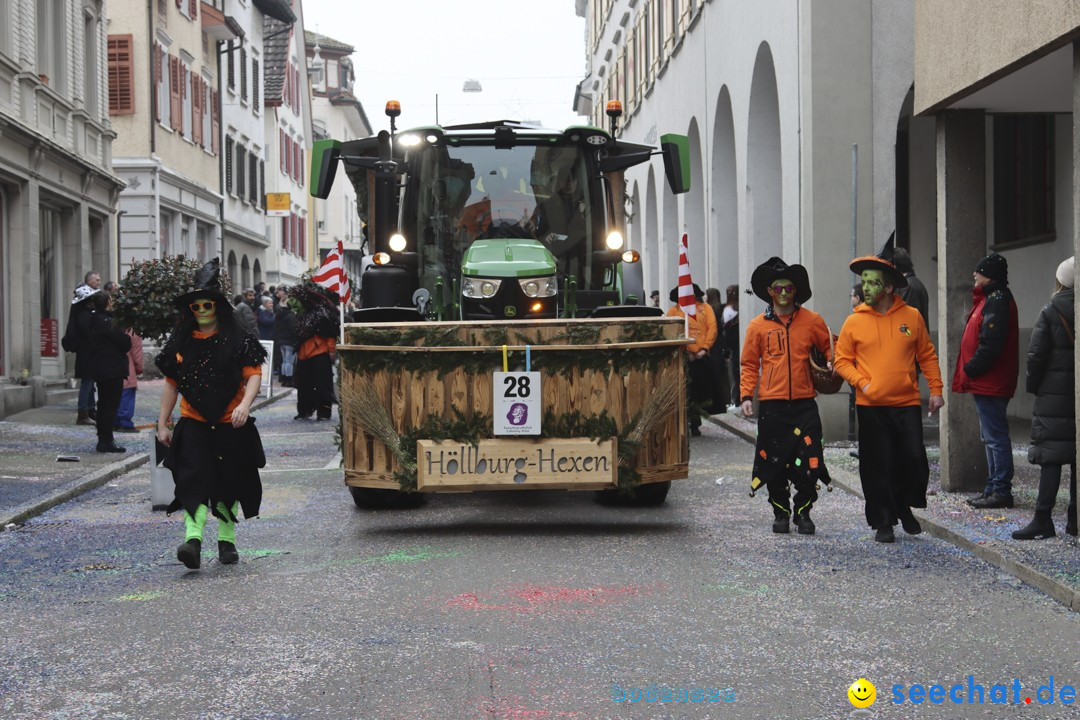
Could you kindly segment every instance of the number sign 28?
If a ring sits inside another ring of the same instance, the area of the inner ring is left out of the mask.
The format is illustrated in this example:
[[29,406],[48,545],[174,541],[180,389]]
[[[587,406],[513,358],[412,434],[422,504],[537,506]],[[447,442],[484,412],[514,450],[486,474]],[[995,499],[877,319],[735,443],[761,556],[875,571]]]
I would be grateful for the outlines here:
[[504,393],[504,398],[528,398],[530,395],[530,377],[527,375],[516,375],[508,374],[503,380],[505,386]]

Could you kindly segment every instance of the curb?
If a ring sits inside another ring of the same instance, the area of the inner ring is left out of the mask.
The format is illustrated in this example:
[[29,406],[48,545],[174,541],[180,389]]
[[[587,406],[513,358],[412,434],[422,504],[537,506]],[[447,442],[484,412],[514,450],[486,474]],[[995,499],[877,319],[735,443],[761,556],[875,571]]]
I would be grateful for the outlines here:
[[[6,516],[0,517],[0,531],[12,530],[11,525],[19,525],[53,507],[103,485],[113,479],[145,464],[149,458],[149,453],[139,453],[123,459],[72,481],[54,490],[45,496],[16,507],[6,512]],[[258,410],[293,394],[291,387],[287,391],[253,404],[252,410]]]
[[[948,525],[915,509],[915,513],[926,532],[972,554],[1023,582],[1040,590],[1067,608],[1080,613],[1080,589],[1076,589],[1038,571],[1026,564],[1008,556],[988,545],[972,540]],[[752,444],[756,444],[756,437],[726,419],[709,416],[706,419]],[[838,478],[831,470],[832,484],[850,494],[863,500],[863,495],[856,484],[849,480]],[[836,473],[850,474],[842,469]]]

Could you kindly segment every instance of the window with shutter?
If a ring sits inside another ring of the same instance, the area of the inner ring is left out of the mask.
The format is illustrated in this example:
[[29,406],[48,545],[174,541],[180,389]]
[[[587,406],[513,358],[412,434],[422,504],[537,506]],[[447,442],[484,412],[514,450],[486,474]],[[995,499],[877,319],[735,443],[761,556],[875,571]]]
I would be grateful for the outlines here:
[[132,55],[133,35],[108,35],[108,71],[109,93],[109,112],[113,115],[122,115],[135,113],[134,99],[133,59]]
[[298,183],[304,188],[305,180],[306,159],[305,150],[302,145],[300,148],[300,160],[298,174]]
[[261,72],[260,63],[257,58],[252,58],[252,105],[255,115],[260,114],[260,92]]
[[282,217],[282,243],[281,247],[284,252],[289,252],[291,248],[290,242],[291,244],[289,229],[290,217]]
[[182,114],[181,132],[185,139],[192,140],[193,113],[192,92],[191,84],[193,79],[193,75],[187,65],[181,62],[182,100],[183,116]]
[[262,210],[266,210],[265,172],[265,161],[260,159],[259,164],[259,206]]
[[246,184],[245,180],[246,162],[247,151],[244,147],[238,144],[236,147],[237,158],[236,163],[236,193],[238,197],[242,202],[246,202],[247,197],[246,192]]
[[227,85],[229,89],[235,89],[235,77],[234,50],[232,41],[230,41],[226,51],[227,61],[227,70],[226,74],[227,80]]
[[241,101],[247,101],[248,78],[247,69],[247,50],[242,46],[239,50],[240,93]]
[[283,174],[285,173],[286,151],[285,135],[283,130],[279,128],[279,171]]
[[295,142],[293,149],[293,153],[294,173],[293,177],[298,183],[302,172],[300,158],[300,144]]
[[293,154],[292,150],[293,146],[293,142],[291,138],[287,136],[286,140],[287,144],[286,169],[286,174],[291,178],[293,175]]
[[198,19],[198,6],[199,0],[189,0],[189,14],[192,19]]
[[249,170],[248,174],[249,182],[249,197],[250,201],[253,206],[258,206],[258,200],[259,196],[258,189],[258,156],[253,152],[248,156],[249,166]]
[[154,117],[156,121],[162,122],[162,105],[165,94],[162,84],[163,77],[162,66],[162,49],[155,41],[154,46],[153,60],[154,84],[154,96],[153,100],[154,108]]
[[300,240],[299,254],[302,259],[306,259],[307,242],[306,241],[306,218],[299,218],[299,233],[298,233]]
[[170,68],[170,127],[174,130],[181,131],[183,126],[182,115],[183,106],[182,93],[182,67],[179,58],[170,55],[168,59]]
[[225,142],[225,158],[224,156],[226,193],[232,193],[233,185],[233,139],[230,137],[226,137]]
[[203,105],[202,78],[196,74],[192,73],[192,140],[197,145],[202,145],[203,117]]
[[219,95],[217,90],[212,90],[210,94],[211,110],[211,132],[212,152],[216,157],[219,152],[219,145],[220,141],[219,136]]

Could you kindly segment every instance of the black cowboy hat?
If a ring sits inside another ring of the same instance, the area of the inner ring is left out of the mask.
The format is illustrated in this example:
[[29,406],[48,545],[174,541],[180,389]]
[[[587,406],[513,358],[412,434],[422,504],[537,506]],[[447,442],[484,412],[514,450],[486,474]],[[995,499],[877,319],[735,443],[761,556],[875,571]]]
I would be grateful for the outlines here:
[[757,267],[754,271],[751,278],[751,286],[754,294],[768,303],[772,303],[772,299],[767,290],[776,279],[788,279],[796,285],[795,302],[802,304],[809,300],[812,295],[807,271],[801,264],[789,265],[780,258],[774,256]]
[[891,283],[896,290],[907,287],[907,281],[904,275],[892,262],[894,251],[894,232],[886,242],[878,255],[858,257],[851,261],[849,267],[852,272],[859,275],[865,270],[879,270],[885,275],[886,281]]
[[223,306],[232,306],[222,289],[219,258],[214,258],[201,267],[193,276],[190,290],[176,297],[173,302],[178,307],[182,309],[186,307],[195,300],[201,298],[212,300]]
[[[698,285],[694,282],[693,286],[695,298],[697,302],[702,302],[705,296],[704,293]],[[677,286],[672,289],[669,295],[670,302],[674,303],[678,303],[679,299],[678,294],[679,287]]]

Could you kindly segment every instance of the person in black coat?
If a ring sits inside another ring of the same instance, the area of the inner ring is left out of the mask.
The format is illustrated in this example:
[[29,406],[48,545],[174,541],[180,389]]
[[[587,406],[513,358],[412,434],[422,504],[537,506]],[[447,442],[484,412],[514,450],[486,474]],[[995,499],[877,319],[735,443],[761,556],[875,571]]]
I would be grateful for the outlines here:
[[124,381],[128,374],[128,353],[131,347],[131,338],[126,332],[114,325],[109,309],[110,295],[98,292],[89,299],[93,311],[88,314],[88,331],[85,343],[87,369],[98,390],[98,404],[96,420],[97,438],[97,453],[125,453],[126,449],[115,444],[113,434]]
[[75,354],[75,365],[73,377],[80,380],[79,398],[76,425],[94,425],[96,417],[96,405],[94,383],[88,368],[87,357],[87,338],[89,330],[89,321],[92,310],[90,301],[94,295],[103,292],[84,283],[75,288],[73,295],[67,326],[61,342],[63,349]]
[[1014,539],[1023,540],[1053,537],[1056,533],[1051,517],[1060,485],[1063,464],[1070,465],[1070,502],[1067,512],[1066,533],[1077,536],[1077,509],[1074,341],[1074,258],[1069,258],[1060,265],[1056,273],[1057,283],[1050,301],[1041,311],[1032,332],[1027,356],[1026,379],[1027,390],[1035,395],[1032,425],[1032,437],[1028,455],[1029,462],[1042,466],[1034,519],[1025,527],[1012,533]]

